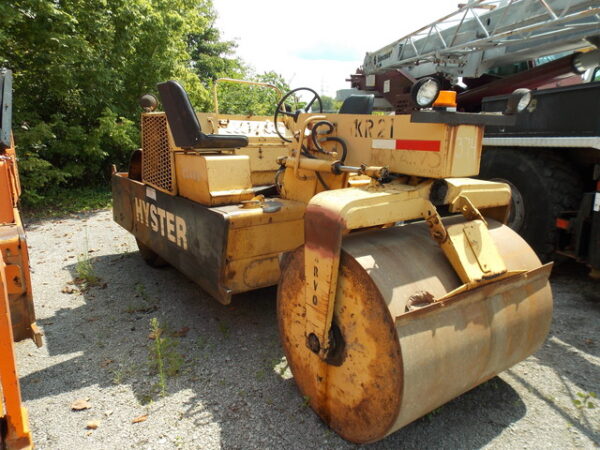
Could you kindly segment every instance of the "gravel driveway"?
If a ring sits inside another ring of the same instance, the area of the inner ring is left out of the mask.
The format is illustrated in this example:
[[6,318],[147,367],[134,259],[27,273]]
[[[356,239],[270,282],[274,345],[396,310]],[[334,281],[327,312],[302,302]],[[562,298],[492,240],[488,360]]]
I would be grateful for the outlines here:
[[[238,296],[229,307],[223,307],[172,268],[152,269],[141,261],[133,237],[113,222],[110,210],[40,222],[28,226],[37,320],[45,334],[45,346],[37,350],[31,341],[16,344],[23,399],[28,408],[35,445],[38,449],[211,448],[355,448],[327,428],[305,403],[296,388],[279,343],[275,310],[275,289],[266,289]],[[597,448],[600,444],[600,401],[587,395],[600,390],[600,282],[588,281],[584,267],[569,263],[556,268],[552,280],[555,302],[554,322],[548,340],[535,355],[376,444],[371,448]],[[163,356],[167,364],[180,370],[178,375],[168,376],[162,387],[156,372],[150,321],[157,317],[168,343]],[[80,254],[87,254],[93,269],[87,274],[101,278],[90,288],[72,283],[83,271],[76,265]],[[75,400],[87,400],[89,408],[74,412],[71,407]],[[585,408],[575,404],[585,399]]]

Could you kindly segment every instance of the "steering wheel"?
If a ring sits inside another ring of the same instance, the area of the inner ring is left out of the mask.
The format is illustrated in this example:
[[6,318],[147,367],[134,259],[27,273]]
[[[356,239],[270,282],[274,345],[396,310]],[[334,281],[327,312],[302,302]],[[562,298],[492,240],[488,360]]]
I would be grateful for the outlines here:
[[[277,125],[278,117],[281,115],[292,117],[296,121],[299,115],[302,113],[308,112],[316,101],[318,101],[319,107],[319,113],[323,112],[322,102],[320,97],[317,92],[310,88],[305,87],[301,87],[292,90],[286,93],[277,104],[274,116],[274,124],[277,135],[285,142],[293,142],[281,134]],[[307,91],[312,94],[312,98],[303,108],[299,108],[293,111],[285,103],[287,99],[299,91]]]

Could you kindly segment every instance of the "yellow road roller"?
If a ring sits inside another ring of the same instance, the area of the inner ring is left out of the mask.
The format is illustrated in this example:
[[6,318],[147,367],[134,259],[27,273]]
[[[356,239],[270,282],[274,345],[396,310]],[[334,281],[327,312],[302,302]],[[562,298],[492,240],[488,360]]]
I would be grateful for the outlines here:
[[[375,442],[528,357],[539,348],[548,333],[552,312],[552,298],[548,279],[552,265],[542,265],[530,247],[504,223],[509,213],[510,189],[506,184],[467,178],[478,175],[484,125],[514,124],[515,114],[527,106],[527,91],[519,90],[510,97],[504,114],[466,113],[453,111],[451,97],[428,80],[419,80],[405,96],[413,105],[410,114],[374,115],[372,95],[349,96],[338,113],[323,113],[319,94],[308,88],[295,89],[280,98],[274,117],[195,113],[183,87],[174,80],[158,84],[163,112],[157,111],[158,100],[148,95],[142,98],[141,149],[133,153],[128,172],[113,173],[114,219],[136,237],[142,257],[151,265],[171,264],[220,302],[227,305],[234,294],[278,284],[277,313],[283,348],[298,388],[325,423],[347,440],[358,443]],[[291,100],[302,93],[304,106],[296,110]]]

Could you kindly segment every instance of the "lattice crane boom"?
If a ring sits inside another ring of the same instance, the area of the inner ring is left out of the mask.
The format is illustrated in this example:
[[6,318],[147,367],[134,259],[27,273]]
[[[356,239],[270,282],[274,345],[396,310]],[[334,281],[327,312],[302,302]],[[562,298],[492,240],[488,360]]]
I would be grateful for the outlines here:
[[401,69],[416,78],[439,72],[454,82],[458,77],[479,77],[492,67],[592,45],[598,46],[600,39],[600,0],[469,0],[466,4],[460,5],[458,10],[374,52],[366,54],[362,70],[364,74],[373,74],[392,69]]

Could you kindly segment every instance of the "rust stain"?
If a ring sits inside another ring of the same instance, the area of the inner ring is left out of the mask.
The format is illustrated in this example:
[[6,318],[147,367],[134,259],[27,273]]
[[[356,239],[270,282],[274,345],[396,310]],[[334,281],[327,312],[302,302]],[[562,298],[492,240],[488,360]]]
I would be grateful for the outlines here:
[[342,234],[346,227],[342,218],[335,212],[317,205],[308,204],[305,213],[305,245],[325,258],[333,259],[338,254],[341,247]]

